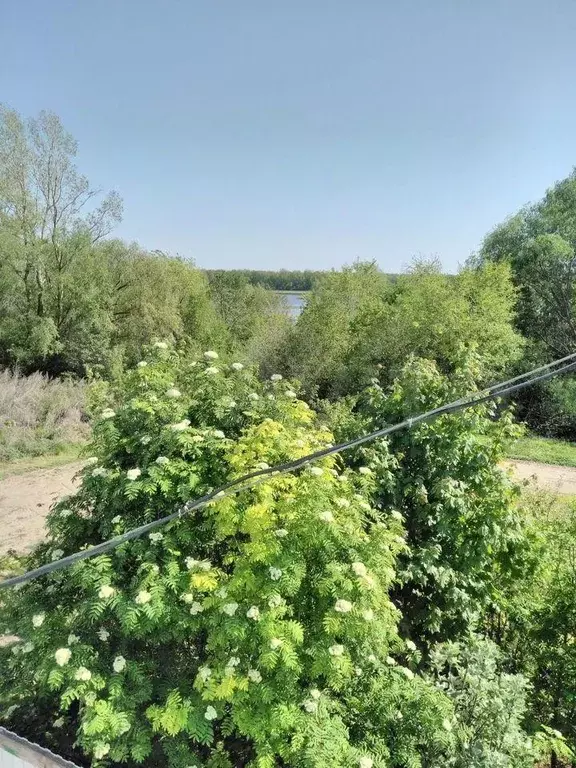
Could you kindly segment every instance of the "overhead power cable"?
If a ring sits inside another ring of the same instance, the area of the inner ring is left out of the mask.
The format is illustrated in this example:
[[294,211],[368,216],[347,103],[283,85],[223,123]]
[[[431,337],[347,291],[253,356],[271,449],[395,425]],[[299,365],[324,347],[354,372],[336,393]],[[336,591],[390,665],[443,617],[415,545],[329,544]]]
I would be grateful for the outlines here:
[[532,385],[550,380],[556,376],[576,369],[576,353],[567,356],[503,382],[496,383],[485,389],[423,413],[340,444],[328,446],[305,456],[268,468],[255,470],[225,484],[194,500],[190,500],[177,510],[169,515],[131,530],[99,544],[0,582],[0,589],[16,586],[68,567],[79,561],[106,553],[125,542],[139,537],[159,527],[176,520],[191,512],[202,508],[214,500],[249,489],[260,482],[267,476],[292,472],[316,460],[348,450],[374,440],[434,419],[442,415],[454,413],[502,397],[510,395]]

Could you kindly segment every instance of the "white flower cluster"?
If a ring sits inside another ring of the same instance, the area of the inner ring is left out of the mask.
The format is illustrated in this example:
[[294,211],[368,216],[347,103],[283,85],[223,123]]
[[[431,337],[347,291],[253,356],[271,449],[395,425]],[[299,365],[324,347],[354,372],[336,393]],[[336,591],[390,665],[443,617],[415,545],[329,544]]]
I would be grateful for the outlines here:
[[167,397],[175,399],[181,397],[181,392],[177,389],[172,387],[172,388],[167,389],[165,393]]
[[137,479],[141,474],[141,470],[138,468],[134,468],[129,470],[128,470],[126,474],[128,480],[133,481]]
[[235,362],[231,364],[231,368],[236,371],[241,371],[244,367],[243,363]]
[[217,352],[211,350],[204,352],[204,358],[207,360],[214,360],[218,359],[219,356]]
[[189,419],[185,419],[177,423],[170,425],[170,428],[174,431],[178,432],[181,431],[185,431],[190,425],[190,421]]
[[237,602],[233,602],[225,604],[221,608],[221,612],[222,612],[231,617],[234,616],[239,606]]
[[72,653],[69,648],[60,648],[54,653],[56,662],[59,666],[63,666],[67,664],[71,657]]
[[161,532],[153,532],[149,534],[149,538],[152,543],[157,543],[163,540],[164,536]]
[[102,599],[107,599],[113,597],[117,591],[109,585],[102,585],[99,590],[98,597]]
[[126,665],[126,659],[121,655],[114,658],[113,665],[113,669],[116,673],[120,673],[125,669]]
[[145,590],[140,590],[135,598],[135,603],[141,605],[147,604],[151,601],[152,597],[151,593]]
[[41,614],[34,614],[32,617],[32,623],[34,628],[38,628],[41,627],[44,622],[45,618],[45,614],[43,613],[39,613]]
[[353,605],[352,603],[344,599],[338,599],[336,602],[334,607],[336,612],[344,613],[348,613],[352,611]]
[[188,557],[185,559],[185,563],[188,570],[198,570],[209,571],[212,567],[212,563],[208,560],[198,560],[192,557]]
[[107,420],[115,417],[115,411],[109,408],[107,408],[102,411],[101,416],[102,419]]
[[279,581],[283,574],[283,571],[279,568],[271,566],[269,569],[269,573],[270,577],[273,581]]
[[251,619],[255,621],[259,621],[260,617],[260,611],[258,607],[256,606],[251,606],[248,610],[246,614],[247,618]]

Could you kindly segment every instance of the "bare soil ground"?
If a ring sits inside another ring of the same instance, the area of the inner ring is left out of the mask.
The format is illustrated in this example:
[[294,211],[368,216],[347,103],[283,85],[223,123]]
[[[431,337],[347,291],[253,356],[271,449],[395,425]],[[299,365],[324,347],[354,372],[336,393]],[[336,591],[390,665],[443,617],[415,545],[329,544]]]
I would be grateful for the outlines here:
[[[0,555],[5,554],[11,549],[19,553],[27,552],[45,537],[44,520],[51,506],[60,498],[73,492],[77,484],[73,478],[83,465],[81,461],[53,468],[34,470],[0,479]],[[506,463],[513,468],[518,480],[532,480],[537,485],[560,494],[576,496],[576,468],[514,460]]]
[[60,498],[73,492],[77,484],[73,478],[83,465],[81,461],[53,468],[36,470],[5,477],[0,480],[0,556],[11,550],[21,553],[27,552],[45,537],[44,521],[51,506]]

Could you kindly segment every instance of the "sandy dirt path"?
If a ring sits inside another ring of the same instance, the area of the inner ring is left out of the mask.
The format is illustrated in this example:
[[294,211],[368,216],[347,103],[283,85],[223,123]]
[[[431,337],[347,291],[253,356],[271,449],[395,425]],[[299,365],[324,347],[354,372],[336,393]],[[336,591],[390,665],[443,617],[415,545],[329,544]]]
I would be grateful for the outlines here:
[[73,492],[77,484],[73,477],[83,465],[82,461],[53,468],[34,470],[21,474],[6,477],[0,481],[0,556],[11,550],[21,553],[26,552],[45,537],[44,520],[51,506],[60,498]]
[[[78,482],[73,478],[84,463],[80,461],[54,468],[28,471],[24,474],[10,476],[0,480],[0,556],[11,550],[21,553],[28,551],[45,536],[44,522],[49,509],[56,500],[73,492]],[[533,480],[538,486],[561,494],[576,495],[576,468],[523,461],[509,461],[508,465],[513,467],[518,480]]]

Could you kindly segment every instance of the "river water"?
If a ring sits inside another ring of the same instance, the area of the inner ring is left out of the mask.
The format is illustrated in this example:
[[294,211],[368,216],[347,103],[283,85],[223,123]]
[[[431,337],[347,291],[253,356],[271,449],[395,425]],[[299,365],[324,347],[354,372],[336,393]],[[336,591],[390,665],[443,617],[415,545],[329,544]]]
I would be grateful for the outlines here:
[[284,301],[288,309],[290,316],[295,319],[298,317],[305,305],[306,301],[306,293],[300,293],[278,292],[281,297]]

